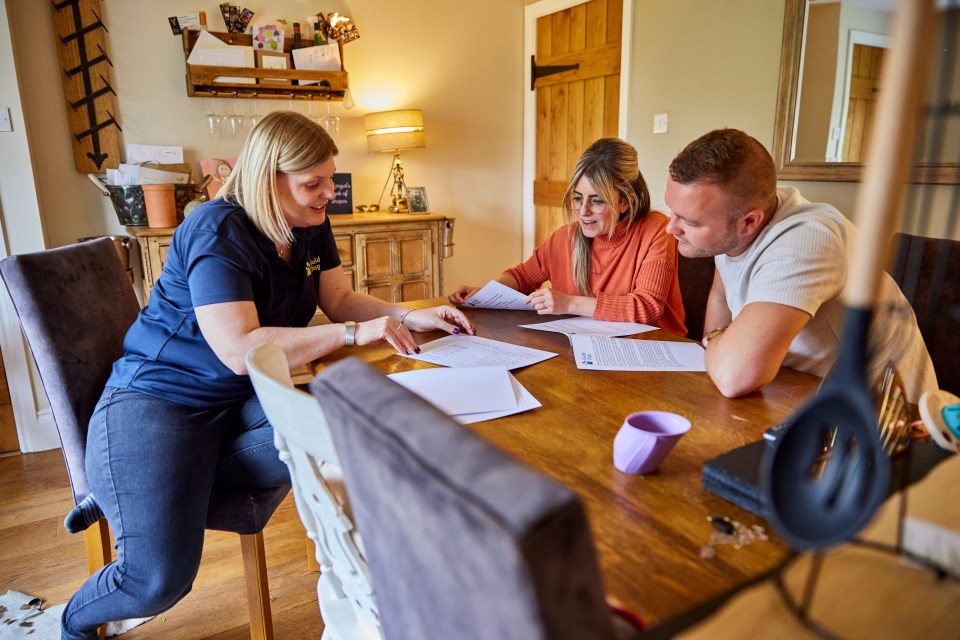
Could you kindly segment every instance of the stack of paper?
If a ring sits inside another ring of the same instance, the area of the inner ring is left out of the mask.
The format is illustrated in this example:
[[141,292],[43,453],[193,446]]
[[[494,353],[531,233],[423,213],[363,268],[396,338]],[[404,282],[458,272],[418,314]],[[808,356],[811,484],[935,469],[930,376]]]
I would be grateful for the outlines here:
[[121,163],[116,170],[110,169],[106,170],[108,184],[116,186],[123,186],[149,184],[187,184],[189,180],[189,175],[184,173],[166,171],[150,168],[146,166],[126,164]]
[[429,402],[462,424],[469,424],[493,419],[540,407],[540,403],[502,366],[451,368],[435,368],[418,370],[388,375],[391,379]]

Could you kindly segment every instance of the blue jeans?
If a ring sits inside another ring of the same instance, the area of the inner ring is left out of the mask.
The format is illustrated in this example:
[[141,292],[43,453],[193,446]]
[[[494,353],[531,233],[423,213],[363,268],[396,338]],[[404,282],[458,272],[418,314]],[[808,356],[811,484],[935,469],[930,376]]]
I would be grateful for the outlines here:
[[111,526],[116,539],[117,559],[92,575],[70,599],[62,616],[62,640],[84,640],[95,638],[98,625],[111,621],[151,616],[167,610],[190,591],[200,563],[208,505],[213,488],[268,488],[290,484],[289,473],[273,445],[273,432],[255,395],[237,407],[197,409],[131,390],[107,387],[94,411],[88,431],[85,464],[92,492]]

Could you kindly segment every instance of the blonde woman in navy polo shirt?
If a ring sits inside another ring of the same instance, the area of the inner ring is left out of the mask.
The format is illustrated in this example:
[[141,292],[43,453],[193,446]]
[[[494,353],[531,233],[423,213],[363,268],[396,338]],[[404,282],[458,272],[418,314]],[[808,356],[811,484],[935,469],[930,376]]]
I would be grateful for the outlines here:
[[[68,517],[67,526],[79,531],[105,513],[117,538],[118,560],[93,574],[70,600],[62,616],[62,637],[67,640],[96,639],[98,626],[108,621],[152,616],[169,608],[189,592],[200,562],[208,500],[214,488],[275,487],[289,484],[289,476],[273,445],[273,433],[262,412],[245,370],[244,355],[253,346],[270,342],[281,346],[294,367],[346,346],[388,343],[402,353],[418,350],[410,330],[474,331],[460,310],[447,306],[411,311],[354,291],[342,269],[325,208],[333,197],[336,145],[321,126],[294,112],[275,112],[265,117],[250,134],[219,197],[196,208],[175,233],[162,274],[147,305],[125,337],[123,356],[117,361],[89,426],[86,467],[94,495]],[[334,323],[307,327],[318,306]]]

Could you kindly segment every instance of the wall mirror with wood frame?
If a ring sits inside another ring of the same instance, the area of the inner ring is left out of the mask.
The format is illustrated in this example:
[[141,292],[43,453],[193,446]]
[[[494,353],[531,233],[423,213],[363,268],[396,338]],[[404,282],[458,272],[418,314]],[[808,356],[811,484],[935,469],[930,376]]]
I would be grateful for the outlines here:
[[[870,142],[869,136],[888,40],[889,26],[897,0],[786,0],[780,78],[773,150],[780,178],[794,180],[859,181]],[[928,75],[929,95],[919,123],[922,128],[918,140],[924,151],[913,176],[916,182],[952,184],[960,183],[960,109],[952,105],[960,104],[960,53],[955,24],[960,7],[948,1],[946,11],[941,7],[931,39],[931,68]]]

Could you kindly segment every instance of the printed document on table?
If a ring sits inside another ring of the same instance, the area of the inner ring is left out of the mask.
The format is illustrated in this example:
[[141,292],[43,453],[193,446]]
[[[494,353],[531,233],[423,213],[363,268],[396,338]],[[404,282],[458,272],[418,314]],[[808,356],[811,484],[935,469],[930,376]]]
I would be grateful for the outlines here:
[[518,325],[524,328],[562,333],[569,336],[574,334],[601,335],[609,337],[615,337],[631,335],[657,330],[657,327],[639,323],[602,321],[584,317],[566,318],[539,323]]
[[[389,375],[388,377],[429,402],[462,424],[470,424],[490,420],[543,406],[503,367],[468,367],[464,368],[440,368],[412,371]],[[477,386],[469,395],[484,395],[481,409],[467,409],[467,404],[459,403],[457,409],[451,409],[450,394],[461,395],[463,386]],[[508,391],[506,397],[502,393],[501,382],[506,382]],[[493,385],[482,382],[496,379]]]
[[706,371],[704,360],[704,349],[697,343],[638,340],[585,335],[573,335],[570,339],[578,369],[593,370],[648,371]]
[[471,308],[483,308],[517,310],[524,310],[533,311],[532,307],[524,302],[527,296],[498,282],[492,280],[466,300],[464,305]]
[[451,335],[420,345],[421,353],[408,355],[398,354],[410,358],[450,367],[474,367],[500,365],[510,370],[534,364],[555,357],[556,353],[534,349],[481,337],[461,334]]
[[517,395],[511,380],[511,376],[505,367],[500,366],[453,368],[435,368],[415,370],[389,375],[388,377],[429,402],[448,415],[452,415],[499,410],[515,409],[517,405]]

